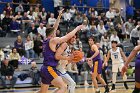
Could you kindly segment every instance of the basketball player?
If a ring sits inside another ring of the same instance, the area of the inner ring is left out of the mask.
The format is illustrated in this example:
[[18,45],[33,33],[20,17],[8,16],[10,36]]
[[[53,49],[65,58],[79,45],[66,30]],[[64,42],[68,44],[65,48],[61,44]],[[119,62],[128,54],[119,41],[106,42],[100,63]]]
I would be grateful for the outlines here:
[[[112,87],[111,91],[113,92],[117,91],[115,90],[116,78],[116,77],[119,69],[119,71],[121,71],[124,64],[124,61],[126,61],[126,57],[124,53],[121,48],[117,47],[117,41],[111,41],[112,49],[109,50],[104,64],[102,65],[105,65],[106,63],[106,66],[109,59],[111,56],[112,64],[112,74],[113,72],[112,80],[112,84],[113,82]],[[126,74],[124,74],[123,77],[124,85],[126,89],[128,89],[127,82],[126,84],[127,78]]]
[[95,45],[95,41],[93,37],[90,37],[88,40],[90,47],[91,48],[90,53],[92,56],[89,58],[87,58],[88,63],[92,69],[92,79],[94,86],[96,90],[96,93],[100,93],[100,91],[98,87],[98,84],[96,78],[96,76],[98,80],[103,84],[105,88],[105,92],[103,93],[108,93],[109,91],[109,90],[108,86],[102,78],[101,76],[102,66],[102,62],[99,51],[97,45]]
[[[128,57],[125,63],[125,65],[123,66],[123,69],[122,69],[122,74],[124,74],[127,71],[128,66],[131,61],[136,56],[136,59],[135,59],[135,88],[134,91],[132,93],[140,93],[140,53],[138,53],[140,51],[140,45],[137,46],[132,51]],[[137,54],[138,53],[138,54]],[[137,55],[137,56],[136,56]]]
[[[59,62],[59,66],[58,64],[57,69],[60,74],[60,75],[65,82],[68,86],[68,93],[75,93],[75,91],[76,83],[74,81],[66,71],[66,65],[68,65],[68,60],[60,60]],[[58,49],[57,48],[57,53],[55,54],[60,53],[61,55],[61,53],[66,56],[67,56],[71,55],[71,51],[72,52],[70,47],[73,46],[74,41],[76,40],[76,36],[73,36],[70,40],[69,39],[67,43],[68,45],[66,49],[64,48],[66,47],[62,47]]]
[[58,52],[56,56],[57,46],[59,47],[57,48],[64,46],[64,47],[67,46],[65,42],[74,36],[79,30],[84,29],[84,26],[82,25],[78,26],[72,31],[66,35],[62,37],[56,37],[56,32],[58,25],[60,21],[61,15],[62,17],[62,11],[64,10],[61,10],[59,15],[58,17],[59,21],[58,19],[54,25],[54,27],[47,28],[46,31],[46,40],[44,40],[43,45],[43,54],[44,58],[43,65],[41,68],[41,72],[40,70],[41,76],[41,82],[42,82],[40,91],[38,92],[41,93],[48,93],[48,89],[50,84],[51,84],[59,88],[55,93],[65,93],[65,92],[67,88],[67,87],[60,76],[59,75],[57,71],[56,66],[58,65],[58,61],[61,60],[70,60],[73,58],[69,56],[61,56],[63,55],[59,53]]

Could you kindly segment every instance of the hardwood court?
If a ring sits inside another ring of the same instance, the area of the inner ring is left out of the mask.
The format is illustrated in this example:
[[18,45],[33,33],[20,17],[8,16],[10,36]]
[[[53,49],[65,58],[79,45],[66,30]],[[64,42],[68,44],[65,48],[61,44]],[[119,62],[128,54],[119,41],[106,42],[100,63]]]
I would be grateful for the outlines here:
[[[16,89],[13,89],[15,90],[9,89],[0,90],[0,93],[34,93],[38,90],[40,89],[38,88],[23,88],[19,89],[20,88]],[[117,85],[116,88],[116,92],[114,93],[132,93],[134,87],[134,83],[130,83],[128,84],[130,89],[126,90],[123,86],[122,84]],[[91,86],[86,87],[84,86],[80,86],[76,88],[75,93],[95,93],[94,88]],[[48,93],[52,93],[55,88],[50,88]],[[102,87],[100,87],[101,93],[104,93],[104,88]],[[112,93],[111,91],[110,93]]]

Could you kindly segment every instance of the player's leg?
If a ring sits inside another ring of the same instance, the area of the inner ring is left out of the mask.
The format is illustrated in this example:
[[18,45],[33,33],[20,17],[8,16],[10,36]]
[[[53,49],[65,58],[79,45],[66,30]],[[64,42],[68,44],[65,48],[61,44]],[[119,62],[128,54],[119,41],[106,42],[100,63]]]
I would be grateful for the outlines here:
[[[127,77],[126,73],[121,77],[123,77],[124,85],[125,88],[128,89],[129,89],[128,85],[127,84]],[[123,63],[119,68],[120,73],[121,72],[123,65]]]
[[92,76],[92,81],[94,85],[96,92],[96,93],[100,93],[100,91],[98,87],[97,79],[96,78],[98,74],[97,70],[98,72],[98,61],[97,61],[95,62],[94,62],[92,70],[93,71]]
[[115,89],[116,79],[119,67],[119,65],[117,64],[114,65],[113,63],[112,68],[112,86],[111,91],[113,92],[117,91]]
[[102,83],[105,88],[105,93],[108,93],[109,92],[109,88],[107,84],[106,84],[104,80],[101,76],[102,70],[102,61],[98,61],[98,65],[99,63],[98,68],[98,73],[97,78],[101,83],[101,85]]
[[52,80],[51,84],[59,88],[56,93],[65,93],[67,88],[66,84],[64,82],[60,76],[58,76],[58,77]]
[[135,87],[132,93],[140,93],[140,82],[135,82]]
[[65,74],[61,76],[64,81],[65,81],[68,86],[68,93],[75,93],[75,90],[76,84],[72,78],[71,78],[69,74],[65,73]]

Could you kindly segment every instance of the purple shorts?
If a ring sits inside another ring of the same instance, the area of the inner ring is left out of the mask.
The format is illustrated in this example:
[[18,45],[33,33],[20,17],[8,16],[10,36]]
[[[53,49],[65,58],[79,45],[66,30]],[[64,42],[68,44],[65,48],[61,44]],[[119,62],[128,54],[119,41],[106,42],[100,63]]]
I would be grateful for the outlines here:
[[98,60],[94,62],[93,61],[93,66],[91,70],[92,70],[93,73],[96,73],[101,74],[102,72],[102,60]]
[[59,73],[57,73],[57,69],[55,67],[47,66],[42,66],[41,69],[40,74],[41,72],[41,80],[43,84],[47,84],[50,85],[53,79],[57,78],[59,75]]
[[137,60],[135,63],[135,81],[139,83],[140,83],[140,60]]

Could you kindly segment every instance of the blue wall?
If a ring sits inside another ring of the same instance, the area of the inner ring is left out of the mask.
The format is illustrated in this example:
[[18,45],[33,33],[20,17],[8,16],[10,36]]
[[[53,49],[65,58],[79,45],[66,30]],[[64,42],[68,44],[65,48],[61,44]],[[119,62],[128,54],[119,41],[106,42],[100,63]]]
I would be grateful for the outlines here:
[[140,9],[140,0],[134,0],[134,6],[136,9]]
[[53,0],[40,0],[42,1],[42,5],[48,13],[48,10],[50,12],[54,12],[54,7]]
[[[5,8],[6,4],[0,4],[0,13],[2,13],[4,8]],[[12,2],[12,0],[1,0],[1,2]]]

